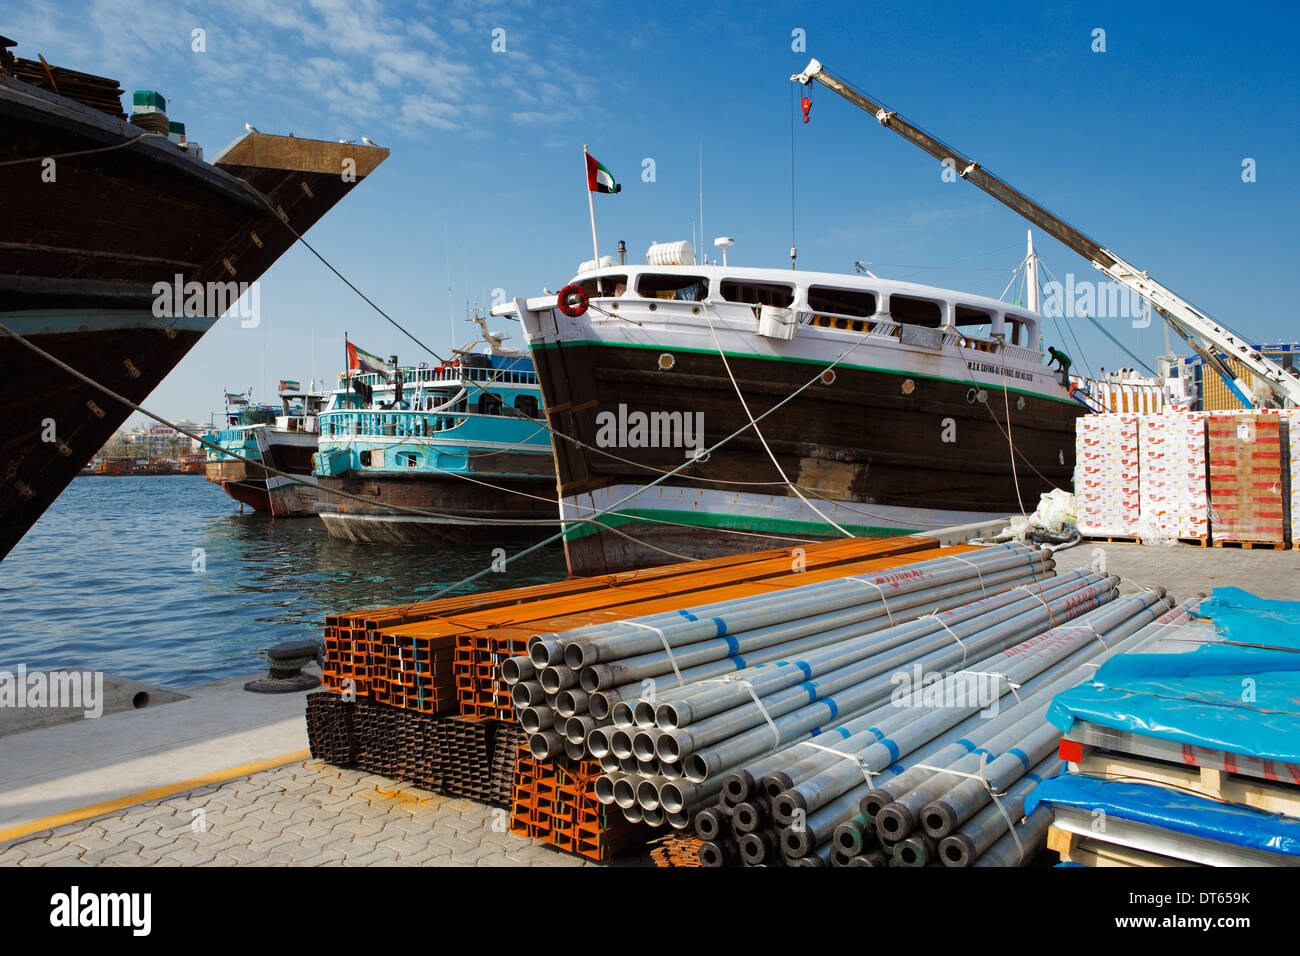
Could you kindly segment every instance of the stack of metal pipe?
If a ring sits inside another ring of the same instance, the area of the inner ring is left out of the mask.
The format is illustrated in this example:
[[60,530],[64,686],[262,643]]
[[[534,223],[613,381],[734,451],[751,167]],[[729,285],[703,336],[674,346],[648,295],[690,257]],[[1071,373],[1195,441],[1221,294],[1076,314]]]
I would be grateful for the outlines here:
[[[547,760],[563,752],[575,759],[595,758],[604,772],[595,784],[598,799],[618,806],[629,820],[694,829],[707,842],[699,854],[703,864],[907,865],[1011,858],[1002,837],[1020,851],[1009,830],[1035,780],[1051,770],[1052,730],[1041,717],[1051,693],[1083,678],[1079,668],[1116,641],[1126,640],[1171,605],[1160,590],[1118,600],[1117,578],[1082,570],[1055,577],[1050,552],[1014,542],[879,573],[842,578],[765,595],[532,638],[528,655],[510,658],[502,668],[536,759]],[[933,838],[908,816],[884,834],[864,799],[890,783],[909,774],[904,810],[921,798],[953,796],[952,831]],[[943,769],[948,788],[935,789],[929,767]],[[989,766],[965,758],[976,749],[990,760]]]
[[[1059,731],[1044,719],[1052,696],[1080,682],[1111,655],[1135,651],[1186,620],[1200,596],[1170,609],[1173,602],[1158,589],[1115,600],[945,677],[930,689],[943,706],[925,706],[925,701],[898,699],[838,728],[842,737],[822,748],[799,744],[728,773],[717,804],[695,817],[696,833],[709,840],[699,853],[704,865],[725,865],[731,858],[752,865],[777,861],[800,866],[1012,866],[1026,864],[1043,845],[1050,817],[1038,812],[1023,820],[1024,800],[1042,778],[1056,771]],[[1002,688],[970,700],[970,675],[991,675]]]
[[534,757],[544,761],[564,752],[573,759],[604,758],[603,769],[633,772],[643,768],[622,741],[612,749],[604,730],[636,703],[655,699],[660,687],[681,690],[694,683],[723,677],[752,666],[790,659],[842,640],[882,630],[897,622],[956,607],[976,596],[1039,581],[1054,573],[1050,553],[1028,545],[1011,543],[931,560],[880,573],[848,576],[775,593],[576,629],[552,636],[533,636],[528,654],[507,658],[501,669]]

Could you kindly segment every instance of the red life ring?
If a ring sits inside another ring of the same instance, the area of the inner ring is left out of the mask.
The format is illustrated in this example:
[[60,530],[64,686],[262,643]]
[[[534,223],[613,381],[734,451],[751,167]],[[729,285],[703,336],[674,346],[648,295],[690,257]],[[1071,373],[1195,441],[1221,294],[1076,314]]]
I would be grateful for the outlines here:
[[561,289],[557,296],[557,306],[564,315],[571,317],[579,317],[588,310],[589,296],[580,285],[570,284]]

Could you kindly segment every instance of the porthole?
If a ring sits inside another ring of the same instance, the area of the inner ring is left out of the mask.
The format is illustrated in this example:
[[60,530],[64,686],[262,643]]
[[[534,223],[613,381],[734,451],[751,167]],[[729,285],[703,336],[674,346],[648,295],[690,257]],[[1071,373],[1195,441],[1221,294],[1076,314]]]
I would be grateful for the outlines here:
[[902,383],[902,393],[909,396],[915,389],[915,382],[909,378]]
[[829,385],[833,384],[836,380],[836,373],[834,369],[827,369],[822,372],[820,379],[822,384]]
[[671,370],[675,365],[675,357],[670,353],[661,353],[658,359],[658,365],[661,370]]

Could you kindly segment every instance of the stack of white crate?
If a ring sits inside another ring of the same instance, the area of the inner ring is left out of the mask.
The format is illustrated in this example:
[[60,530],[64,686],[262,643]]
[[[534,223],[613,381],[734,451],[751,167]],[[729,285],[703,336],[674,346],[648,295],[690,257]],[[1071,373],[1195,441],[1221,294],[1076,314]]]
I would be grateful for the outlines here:
[[1142,416],[1139,425],[1139,480],[1140,536],[1146,539],[1207,539],[1209,532],[1209,507],[1206,480],[1206,448],[1203,413],[1166,409],[1159,414]]
[[1128,413],[1083,416],[1076,420],[1076,460],[1075,491],[1079,530],[1082,535],[1097,537],[1134,537],[1138,535],[1140,524],[1138,414]]

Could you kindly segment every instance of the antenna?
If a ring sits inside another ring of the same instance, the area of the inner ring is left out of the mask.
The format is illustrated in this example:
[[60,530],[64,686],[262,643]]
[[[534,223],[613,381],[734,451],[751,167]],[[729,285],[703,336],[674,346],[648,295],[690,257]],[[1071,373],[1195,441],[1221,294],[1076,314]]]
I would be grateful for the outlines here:
[[[700,235],[701,239],[706,234],[704,228],[703,203],[703,171],[702,148],[702,139],[699,144],[699,221]],[[707,263],[707,256],[704,256],[704,262]]]
[[727,264],[727,250],[735,245],[735,240],[731,237],[719,237],[714,240],[714,245],[722,251],[723,261],[724,268]]
[[456,340],[454,328],[453,313],[454,309],[453,304],[449,251],[449,242],[446,229],[444,226],[444,239],[447,277],[448,309],[448,318],[450,339],[449,346],[453,351],[456,346]]

